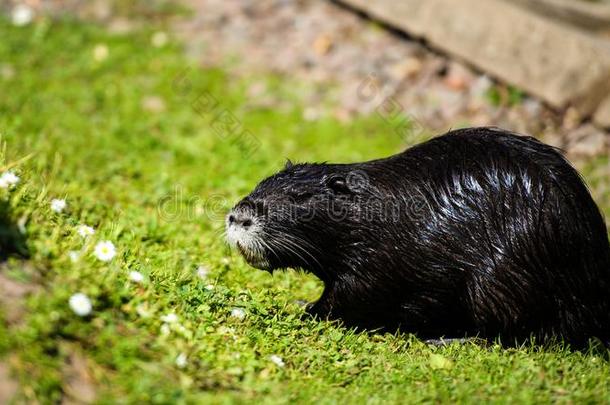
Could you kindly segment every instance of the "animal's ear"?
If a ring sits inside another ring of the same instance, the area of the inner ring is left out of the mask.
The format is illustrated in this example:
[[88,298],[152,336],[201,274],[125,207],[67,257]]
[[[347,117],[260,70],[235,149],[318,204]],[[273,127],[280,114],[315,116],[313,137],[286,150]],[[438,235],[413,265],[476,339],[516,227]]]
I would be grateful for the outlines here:
[[286,159],[285,166],[284,164],[284,169],[289,169],[293,167],[294,166],[291,160],[290,159]]
[[342,194],[349,193],[350,189],[345,177],[337,175],[333,175],[325,179],[325,183],[328,188],[332,191],[337,194]]

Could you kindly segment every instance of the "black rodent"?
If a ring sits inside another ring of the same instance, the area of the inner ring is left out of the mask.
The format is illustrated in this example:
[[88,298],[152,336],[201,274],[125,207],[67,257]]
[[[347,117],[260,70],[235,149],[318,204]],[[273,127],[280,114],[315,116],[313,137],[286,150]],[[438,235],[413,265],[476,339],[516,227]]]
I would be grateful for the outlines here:
[[227,217],[227,237],[251,265],[262,269],[301,268],[314,274],[326,284],[321,297],[308,311],[322,318],[337,319],[352,327],[412,332],[423,338],[475,336],[500,339],[508,344],[533,338],[539,343],[555,336],[575,345],[584,345],[591,336],[610,341],[610,245],[604,220],[581,178],[559,151],[530,137],[520,136],[494,128],[469,128],[450,132],[387,158],[354,164],[287,164],[285,169],[259,183],[251,194],[238,203]]

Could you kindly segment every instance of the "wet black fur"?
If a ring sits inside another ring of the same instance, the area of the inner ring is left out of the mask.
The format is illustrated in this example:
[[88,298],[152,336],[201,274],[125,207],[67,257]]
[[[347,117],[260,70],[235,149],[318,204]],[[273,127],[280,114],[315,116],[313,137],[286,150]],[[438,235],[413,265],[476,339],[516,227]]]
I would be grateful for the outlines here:
[[250,210],[262,224],[270,269],[292,267],[312,272],[326,284],[321,298],[308,309],[322,318],[340,319],[347,325],[370,329],[401,330],[427,337],[478,335],[485,338],[501,337],[504,342],[517,342],[533,337],[539,342],[555,336],[580,346],[593,336],[610,341],[610,246],[604,219],[580,177],[557,150],[530,137],[522,137],[494,128],[472,128],[453,131],[388,158],[355,164],[288,164],[284,170],[262,181],[236,208]]

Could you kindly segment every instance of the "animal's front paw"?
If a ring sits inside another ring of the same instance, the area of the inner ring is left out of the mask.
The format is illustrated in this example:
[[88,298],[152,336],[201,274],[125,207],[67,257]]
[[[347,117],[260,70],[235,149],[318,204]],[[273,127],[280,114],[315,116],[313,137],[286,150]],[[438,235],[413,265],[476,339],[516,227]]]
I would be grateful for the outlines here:
[[319,302],[310,303],[305,306],[305,312],[310,316],[321,320],[325,320],[331,318],[331,312],[322,304],[318,301]]
[[481,339],[474,337],[467,337],[463,338],[450,338],[428,339],[424,340],[425,343],[433,346],[442,347],[451,345],[455,343],[461,344],[472,343],[483,345],[486,343],[483,339]]

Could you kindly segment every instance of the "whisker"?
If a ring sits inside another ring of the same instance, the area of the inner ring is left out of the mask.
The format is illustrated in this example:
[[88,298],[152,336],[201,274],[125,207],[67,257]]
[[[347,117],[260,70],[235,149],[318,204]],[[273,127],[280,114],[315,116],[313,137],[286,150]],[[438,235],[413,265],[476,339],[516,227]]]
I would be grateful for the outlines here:
[[270,228],[278,232],[278,236],[274,239],[276,239],[278,243],[283,243],[286,249],[297,256],[301,260],[308,265],[312,265],[303,255],[303,254],[309,257],[314,261],[316,265],[322,268],[321,264],[314,254],[311,253],[307,248],[317,251],[321,253],[318,248],[303,239],[280,231],[276,228]]
[[[308,264],[308,262],[295,248],[294,244],[290,243],[290,245],[288,240],[277,239],[278,242],[283,244],[283,247],[298,258],[303,261],[303,262]],[[280,257],[278,256],[276,252],[276,256]]]

